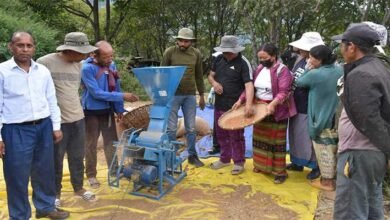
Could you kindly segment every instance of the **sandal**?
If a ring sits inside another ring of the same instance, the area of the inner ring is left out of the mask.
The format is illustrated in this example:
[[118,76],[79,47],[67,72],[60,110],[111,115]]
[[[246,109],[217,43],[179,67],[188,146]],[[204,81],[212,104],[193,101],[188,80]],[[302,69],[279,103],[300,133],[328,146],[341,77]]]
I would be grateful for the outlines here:
[[90,191],[84,190],[86,189],[82,189],[77,192],[75,192],[75,195],[79,197],[88,202],[92,202],[96,201],[96,197],[94,193]]
[[224,163],[219,160],[214,162],[213,161],[210,165],[210,168],[216,170],[230,165],[230,163]]
[[244,166],[240,165],[234,165],[232,170],[231,173],[232,175],[236,175],[240,174],[244,172]]
[[100,187],[100,182],[94,177],[92,177],[88,179],[88,183],[89,182],[91,188],[96,189]]
[[280,184],[284,183],[288,176],[287,175],[285,176],[275,176],[274,181],[275,184]]

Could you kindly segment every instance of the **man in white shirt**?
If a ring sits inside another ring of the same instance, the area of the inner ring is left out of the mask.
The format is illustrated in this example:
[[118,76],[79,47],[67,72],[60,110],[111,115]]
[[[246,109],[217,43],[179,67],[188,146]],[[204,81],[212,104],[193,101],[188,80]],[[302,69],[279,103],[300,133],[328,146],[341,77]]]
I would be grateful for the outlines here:
[[60,112],[57,102],[54,85],[48,69],[42,65],[35,63],[32,59],[35,49],[34,39],[28,32],[15,32],[8,45],[13,57],[9,60],[0,64],[0,127],[1,131],[0,148],[0,155],[3,160],[4,177],[6,182],[9,215],[10,219],[28,219],[32,216],[28,198],[28,185],[30,176],[33,190],[32,199],[36,209],[36,218],[64,219],[70,216],[68,212],[57,210],[54,205],[56,193],[55,186],[53,142],[59,142],[62,138],[62,133],[60,129]]

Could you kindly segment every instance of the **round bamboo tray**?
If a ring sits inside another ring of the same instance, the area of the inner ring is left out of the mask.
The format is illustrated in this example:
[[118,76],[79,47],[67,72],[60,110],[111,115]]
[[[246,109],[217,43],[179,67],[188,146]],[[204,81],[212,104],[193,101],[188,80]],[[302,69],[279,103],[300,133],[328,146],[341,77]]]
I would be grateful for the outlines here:
[[254,111],[254,115],[250,117],[249,118],[245,116],[245,106],[243,105],[238,108],[239,109],[234,110],[230,110],[226,112],[220,117],[218,121],[218,125],[222,128],[226,130],[234,130],[241,129],[254,124],[262,120],[267,116],[266,109],[267,104],[265,103],[254,103],[253,105]]

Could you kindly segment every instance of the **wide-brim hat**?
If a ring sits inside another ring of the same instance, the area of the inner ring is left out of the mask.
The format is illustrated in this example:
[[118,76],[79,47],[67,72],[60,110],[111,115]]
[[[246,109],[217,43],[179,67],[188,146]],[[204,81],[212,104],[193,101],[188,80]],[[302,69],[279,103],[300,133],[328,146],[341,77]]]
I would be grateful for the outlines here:
[[188,28],[183,28],[181,29],[180,29],[177,36],[174,36],[175,39],[179,39],[192,40],[196,40],[196,38],[194,38],[194,35],[192,30]]
[[305,32],[299,40],[289,43],[289,45],[290,45],[304,51],[310,51],[313,47],[321,45],[325,45],[320,34],[317,32]]
[[72,32],[67,34],[66,34],[63,45],[57,47],[56,50],[59,51],[70,50],[75,51],[79,53],[86,54],[88,54],[98,49],[99,48],[90,45],[89,42],[87,35],[81,32]]
[[239,41],[237,37],[232,35],[226,35],[221,38],[221,42],[220,46],[214,48],[215,51],[220,52],[227,52],[238,53],[244,50],[246,48],[239,45]]
[[230,110],[226,112],[220,117],[218,121],[218,125],[222,128],[226,130],[234,130],[241,129],[254,124],[262,120],[267,116],[267,112],[266,109],[267,105],[268,104],[260,102],[262,103],[254,103],[253,106],[254,110],[254,114],[253,116],[249,118],[245,116],[245,106],[243,105],[238,108],[239,109],[234,110]]

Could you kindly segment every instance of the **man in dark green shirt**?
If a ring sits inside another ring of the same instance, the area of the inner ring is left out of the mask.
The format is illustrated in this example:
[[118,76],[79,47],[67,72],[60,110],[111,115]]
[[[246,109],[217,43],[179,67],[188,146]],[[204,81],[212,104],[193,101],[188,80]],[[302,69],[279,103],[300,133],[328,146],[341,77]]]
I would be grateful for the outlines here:
[[204,165],[199,159],[195,148],[196,134],[195,126],[196,108],[196,89],[197,89],[200,97],[199,102],[199,107],[203,110],[205,106],[204,93],[204,88],[202,64],[202,60],[200,51],[192,46],[193,41],[195,40],[192,29],[186,28],[182,28],[176,37],[177,43],[175,46],[170,47],[165,50],[161,63],[161,66],[187,66],[186,70],[175,94],[174,100],[172,101],[172,105],[168,123],[167,133],[171,141],[176,140],[176,132],[177,128],[178,112],[181,106],[183,112],[187,143],[188,155],[189,153],[188,162],[196,167],[200,167]]

